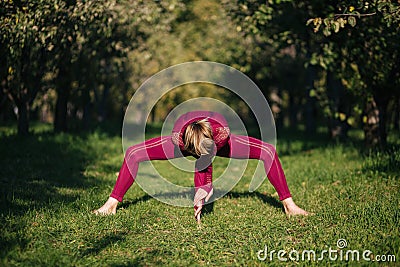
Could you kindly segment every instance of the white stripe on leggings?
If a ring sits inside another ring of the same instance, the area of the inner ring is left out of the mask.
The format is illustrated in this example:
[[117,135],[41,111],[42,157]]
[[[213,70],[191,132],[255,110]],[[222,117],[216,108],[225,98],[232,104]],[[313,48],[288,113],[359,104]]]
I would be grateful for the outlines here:
[[[238,142],[245,145],[251,145],[265,151],[270,155],[273,160],[274,157],[274,153],[267,147],[261,145],[254,142],[249,141],[251,140],[246,140],[237,136],[234,137],[236,137]],[[259,140],[262,142],[264,141]]]
[[162,145],[169,140],[161,139],[153,143],[148,145],[144,144],[140,146],[133,149],[132,150],[126,158],[130,158],[131,157],[133,153],[135,153],[144,149],[151,148],[156,147],[154,146]]

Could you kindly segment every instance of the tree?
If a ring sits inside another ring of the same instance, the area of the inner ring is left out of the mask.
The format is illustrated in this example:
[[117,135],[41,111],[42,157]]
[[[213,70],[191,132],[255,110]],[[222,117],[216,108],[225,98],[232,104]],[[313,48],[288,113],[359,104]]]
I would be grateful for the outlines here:
[[[3,94],[8,95],[18,109],[18,133],[23,134],[28,133],[30,108],[38,92],[53,87],[57,93],[54,124],[55,131],[67,131],[67,115],[83,109],[83,117],[89,118],[93,91],[104,107],[104,101],[110,90],[110,84],[117,86],[123,84],[116,77],[126,71],[124,61],[129,51],[135,48],[143,37],[138,25],[154,18],[151,17],[159,11],[151,8],[158,5],[152,1],[106,1],[60,0],[16,1],[1,1],[0,16],[0,49],[4,58],[4,64],[0,65],[1,82]],[[73,96],[74,103],[70,102]],[[98,92],[102,87],[102,93]]]
[[29,128],[29,116],[30,108],[38,92],[43,89],[42,78],[47,69],[46,60],[49,47],[48,36],[50,32],[48,25],[54,5],[51,1],[42,0],[34,2],[4,1],[1,2],[0,13],[0,49],[4,60],[0,67],[0,75],[2,90],[14,103],[18,110],[18,133],[22,135],[28,134]]
[[332,43],[332,48],[338,55],[336,66],[341,66],[337,71],[348,85],[356,84],[358,88],[348,86],[347,88],[364,99],[364,120],[363,118],[366,145],[371,146],[380,145],[385,146],[387,141],[388,108],[392,101],[398,101],[400,94],[400,54],[400,4],[392,1],[378,0],[372,2],[356,1],[338,1],[336,8],[337,12],[331,13],[324,17],[310,18],[307,23],[313,25],[315,32],[322,31],[325,36],[329,36]]
[[[230,5],[230,9],[238,24],[250,34],[257,36],[270,46],[275,48],[276,56],[267,60],[273,64],[281,61],[276,59],[282,56],[281,50],[294,44],[297,59],[302,59],[307,67],[306,82],[304,86],[308,103],[312,104],[311,100],[317,98],[323,112],[330,122],[329,126],[332,135],[339,122],[345,122],[344,129],[350,124],[355,125],[355,119],[351,116],[360,110],[359,106],[364,107],[365,113],[364,121],[367,145],[385,144],[387,133],[386,128],[387,110],[393,96],[398,100],[399,76],[399,24],[400,18],[399,3],[383,0],[378,0],[370,2],[358,1],[312,1],[272,0],[264,1],[252,0],[246,1],[238,0],[234,5]],[[344,97],[359,96],[350,109]],[[306,24],[311,25],[315,33],[310,32],[311,26],[307,30]],[[305,113],[312,116],[312,108]],[[377,125],[376,132],[372,124]],[[347,105],[344,112],[343,104]],[[278,80],[285,78],[277,76]],[[346,93],[342,92],[345,87]]]
[[[299,102],[296,98],[300,97],[306,101],[305,107],[302,112],[305,118],[306,130],[309,133],[314,133],[316,129],[316,106],[315,99],[309,96],[319,75],[318,70],[313,63],[311,64],[313,54],[320,49],[319,43],[321,39],[312,35],[310,30],[305,27],[304,22],[310,13],[319,14],[320,1],[292,1],[288,0],[278,1],[271,0],[267,1],[252,0],[248,1],[237,0],[236,3],[227,2],[227,7],[242,30],[249,35],[255,36],[259,49],[254,51],[259,54],[254,57],[261,57],[265,67],[269,66],[267,73],[270,78],[264,80],[265,85],[271,87],[273,84],[282,95],[288,93],[291,103]],[[298,109],[292,109],[290,112],[290,122],[295,122],[293,113],[299,113]],[[258,51],[268,51],[272,51],[265,57]],[[294,72],[290,72],[289,68],[293,66],[297,68]],[[284,75],[291,74],[290,80]],[[278,69],[283,71],[277,72]]]
[[[123,28],[127,24],[133,23],[127,18],[128,14],[114,1],[101,2],[99,1],[67,1],[65,2],[60,2],[61,6],[58,11],[55,22],[57,29],[54,34],[53,42],[54,44],[54,60],[52,64],[56,73],[55,84],[57,95],[55,114],[54,127],[55,131],[67,131],[67,123],[68,105],[73,94],[77,91],[80,96],[73,104],[71,109],[77,109],[83,107],[82,116],[87,125],[90,115],[90,105],[91,101],[90,92],[97,89],[101,82],[106,83],[98,74],[105,72],[110,75],[115,57],[122,57],[136,44],[132,40],[130,34]],[[104,90],[105,94],[109,90],[107,86]]]

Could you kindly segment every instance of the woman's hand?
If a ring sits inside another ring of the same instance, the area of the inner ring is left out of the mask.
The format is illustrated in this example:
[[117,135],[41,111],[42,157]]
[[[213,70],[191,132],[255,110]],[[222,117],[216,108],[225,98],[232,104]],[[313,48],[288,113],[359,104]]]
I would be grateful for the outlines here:
[[213,194],[213,187],[208,194],[207,191],[202,188],[199,188],[196,193],[194,197],[194,215],[198,223],[200,223],[200,220],[201,212],[204,202],[206,202],[210,199]]

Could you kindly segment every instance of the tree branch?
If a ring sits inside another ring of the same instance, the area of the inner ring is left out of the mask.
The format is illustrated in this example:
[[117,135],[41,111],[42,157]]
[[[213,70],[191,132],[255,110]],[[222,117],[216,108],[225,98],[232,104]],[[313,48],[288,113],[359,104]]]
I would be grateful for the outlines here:
[[347,13],[341,14],[334,14],[334,16],[335,18],[343,16],[348,16],[361,17],[372,16],[378,14],[375,12],[371,13],[361,14],[351,14]]

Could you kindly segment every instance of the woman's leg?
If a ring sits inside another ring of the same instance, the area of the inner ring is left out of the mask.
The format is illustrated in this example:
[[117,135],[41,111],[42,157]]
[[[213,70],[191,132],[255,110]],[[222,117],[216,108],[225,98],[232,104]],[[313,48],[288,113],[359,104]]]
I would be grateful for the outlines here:
[[298,207],[293,201],[287,184],[286,178],[274,146],[253,137],[237,135],[232,134],[226,147],[222,148],[216,155],[219,156],[241,159],[257,159],[263,161],[265,170],[268,178],[270,182],[274,187],[278,194],[279,198],[283,203],[286,213],[290,215],[301,214],[306,215],[307,212]]
[[138,170],[140,162],[151,160],[164,160],[182,156],[179,153],[179,149],[173,144],[170,136],[166,136],[149,139],[142,143],[132,146],[128,148],[116,182],[112,192],[108,200],[102,207],[95,211],[95,213],[104,215],[111,214],[115,214],[118,202],[122,202],[124,196],[135,180]]

